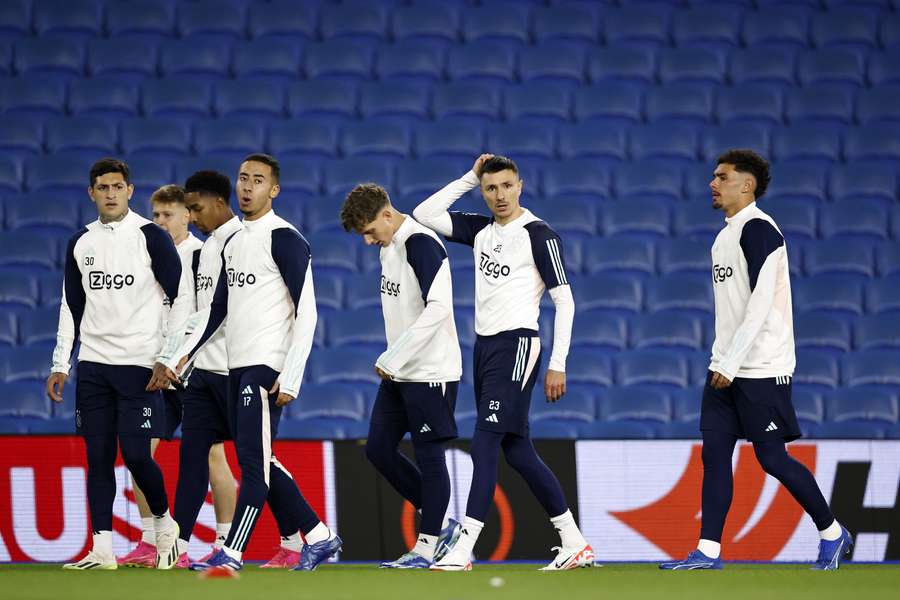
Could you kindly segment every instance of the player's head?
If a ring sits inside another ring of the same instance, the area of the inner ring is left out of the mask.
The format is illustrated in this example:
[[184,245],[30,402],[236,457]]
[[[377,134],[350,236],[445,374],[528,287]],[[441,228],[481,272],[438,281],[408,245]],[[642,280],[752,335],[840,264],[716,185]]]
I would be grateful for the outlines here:
[[128,165],[123,161],[113,158],[104,158],[94,163],[90,170],[90,184],[88,192],[97,209],[101,221],[106,222],[120,220],[128,211],[128,203],[133,193],[134,188],[130,180],[130,171]]
[[232,189],[231,182],[227,176],[216,171],[204,170],[193,173],[186,181],[184,189],[185,195],[185,204],[189,212],[191,220],[200,231],[208,235],[220,226],[232,218],[233,214],[229,203]]
[[764,195],[771,178],[769,174],[769,164],[765,159],[753,151],[744,149],[737,149],[727,151],[719,156],[713,178],[709,185],[712,192],[712,205],[714,209],[722,209],[729,217],[752,202]]
[[523,185],[517,166],[513,160],[503,156],[492,156],[483,163],[479,174],[481,191],[488,207],[498,223],[503,224],[519,216],[521,211],[519,201]]
[[280,166],[278,161],[270,155],[261,153],[255,153],[246,157],[240,166],[236,188],[236,192],[239,203],[239,208],[246,220],[254,220],[262,216],[271,210],[272,202],[279,193]]
[[389,196],[385,189],[375,183],[365,183],[358,185],[349,193],[344,202],[340,214],[341,222],[346,232],[354,231],[362,236],[367,245],[389,246],[395,233],[403,221],[403,215],[392,206]]
[[154,222],[168,232],[173,239],[179,241],[187,237],[190,214],[185,204],[185,192],[179,185],[169,184],[158,188],[151,196],[151,205]]

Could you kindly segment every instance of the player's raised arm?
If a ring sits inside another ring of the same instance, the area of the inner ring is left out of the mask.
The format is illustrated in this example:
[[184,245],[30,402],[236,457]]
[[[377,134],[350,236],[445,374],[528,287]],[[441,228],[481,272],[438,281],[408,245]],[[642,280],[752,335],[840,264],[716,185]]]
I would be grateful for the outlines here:
[[51,373],[47,382],[47,392],[49,397],[56,402],[62,401],[62,391],[70,369],[70,361],[75,341],[78,337],[86,302],[86,297],[81,279],[82,275],[74,253],[75,243],[87,230],[83,229],[70,239],[67,246],[62,296],[60,310],[56,345],[52,357]]
[[[453,241],[459,241],[465,244],[468,237],[475,237],[466,235],[466,231],[471,228],[466,226],[462,217],[469,216],[462,213],[451,213],[447,211],[452,204],[462,196],[479,185],[479,176],[483,163],[494,155],[488,154],[482,154],[475,162],[472,169],[461,178],[450,183],[417,206],[413,212],[414,218],[420,223]],[[483,220],[488,221],[487,217],[477,215]]]

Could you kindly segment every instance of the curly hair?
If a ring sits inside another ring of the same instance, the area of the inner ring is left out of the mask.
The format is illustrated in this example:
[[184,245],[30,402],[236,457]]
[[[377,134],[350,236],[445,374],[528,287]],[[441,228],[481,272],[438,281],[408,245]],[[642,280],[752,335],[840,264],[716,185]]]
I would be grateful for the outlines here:
[[347,232],[353,231],[360,232],[368,224],[374,221],[379,212],[386,206],[390,204],[390,197],[384,188],[374,183],[364,183],[356,186],[347,196],[341,209],[340,216],[342,225]]
[[756,187],[754,191],[755,198],[758,199],[764,195],[771,180],[768,161],[754,151],[747,149],[732,149],[720,155],[717,160],[717,165],[722,163],[733,165],[736,171],[753,175],[756,180]]

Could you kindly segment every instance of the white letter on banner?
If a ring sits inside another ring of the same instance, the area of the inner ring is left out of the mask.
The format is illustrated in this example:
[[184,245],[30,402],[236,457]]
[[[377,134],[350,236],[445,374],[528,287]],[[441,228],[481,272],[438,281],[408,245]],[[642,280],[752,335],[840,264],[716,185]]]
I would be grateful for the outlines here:
[[36,501],[33,469],[29,467],[13,467],[10,472],[13,526],[15,539],[22,551],[32,559],[42,561],[59,561],[69,559],[82,549],[85,541],[87,526],[85,473],[83,467],[62,467],[63,530],[59,537],[53,540],[44,539],[39,532],[36,517]]

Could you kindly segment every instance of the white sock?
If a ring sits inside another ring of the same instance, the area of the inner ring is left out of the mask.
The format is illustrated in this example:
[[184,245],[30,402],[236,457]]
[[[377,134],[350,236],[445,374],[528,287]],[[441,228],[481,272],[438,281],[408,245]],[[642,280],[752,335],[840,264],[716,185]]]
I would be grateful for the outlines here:
[[550,519],[553,526],[560,533],[561,545],[565,548],[576,548],[581,549],[588,545],[586,540],[583,536],[578,527],[570,510],[568,510],[564,513]]
[[468,557],[471,555],[478,538],[484,526],[484,523],[467,516],[463,522],[461,534],[452,552],[459,552]]
[[449,516],[445,514],[445,515],[442,522],[441,529],[442,531],[448,527],[449,525]]
[[154,518],[152,517],[141,517],[142,533],[141,541],[147,544],[155,546],[155,533]]
[[177,526],[176,522],[172,518],[169,511],[167,509],[163,515],[153,517],[154,531],[158,533],[160,532],[167,531]]
[[328,540],[332,537],[332,534],[328,527],[320,521],[310,532],[305,535],[306,543],[310,545]]
[[835,519],[830,526],[823,530],[819,531],[820,539],[828,541],[834,541],[840,538],[842,534],[842,529],[839,523]]
[[721,543],[700,538],[697,549],[701,551],[705,555],[710,558],[715,559],[719,558],[721,550]]
[[112,540],[112,531],[100,531],[98,532],[94,532],[92,538],[92,550],[94,553],[106,558],[113,559]]
[[242,561],[242,552],[232,549],[226,546],[222,546],[222,550],[231,558],[237,561]]
[[438,538],[438,536],[430,535],[419,533],[416,544],[411,551],[431,561],[433,560],[435,550]]
[[189,542],[179,538],[176,542],[177,550],[178,555],[180,556],[187,553],[189,546]]
[[295,552],[300,552],[302,548],[303,542],[299,532],[295,532],[295,533],[289,536],[285,537],[281,537],[281,547]]
[[232,522],[222,523],[217,522],[216,527],[216,538],[213,544],[214,548],[221,548],[224,544],[226,539],[231,528]]

